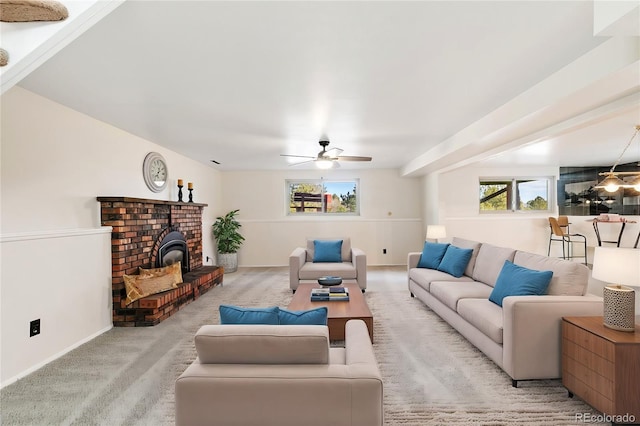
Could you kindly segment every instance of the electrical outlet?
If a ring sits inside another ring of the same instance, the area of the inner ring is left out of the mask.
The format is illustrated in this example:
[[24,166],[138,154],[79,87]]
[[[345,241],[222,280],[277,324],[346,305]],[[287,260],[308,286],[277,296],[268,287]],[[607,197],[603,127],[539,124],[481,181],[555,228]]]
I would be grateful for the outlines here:
[[387,254],[387,250],[385,247],[383,250],[383,254]]
[[41,319],[37,319],[30,322],[30,337],[32,337],[40,334],[41,328]]

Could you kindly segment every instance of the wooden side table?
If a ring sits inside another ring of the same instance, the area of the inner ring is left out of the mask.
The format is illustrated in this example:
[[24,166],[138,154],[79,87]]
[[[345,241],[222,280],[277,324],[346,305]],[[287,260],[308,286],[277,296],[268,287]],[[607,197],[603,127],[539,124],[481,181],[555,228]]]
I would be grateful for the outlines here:
[[[614,424],[629,422],[633,423],[640,422],[640,324],[636,320],[636,329],[635,333],[618,331],[607,328],[603,325],[603,317],[564,317],[562,323],[562,383],[569,392],[570,397],[574,394],[599,411],[612,417]],[[625,415],[628,420],[622,420]]]

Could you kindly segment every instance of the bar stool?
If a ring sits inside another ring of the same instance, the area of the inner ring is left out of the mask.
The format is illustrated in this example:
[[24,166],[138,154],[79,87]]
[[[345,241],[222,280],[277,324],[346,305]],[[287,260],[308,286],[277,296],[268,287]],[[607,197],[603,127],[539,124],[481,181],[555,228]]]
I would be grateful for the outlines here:
[[557,221],[559,225],[562,229],[568,233],[570,232],[569,227],[570,223],[569,222],[568,216],[564,215],[561,215],[557,217]]
[[587,252],[586,237],[581,234],[572,234],[568,231],[569,225],[568,220],[563,219],[561,223],[566,223],[567,230],[565,231],[557,218],[553,217],[548,218],[551,230],[551,233],[549,242],[548,255],[550,255],[551,242],[555,241],[559,241],[562,243],[563,259],[570,259],[576,257],[583,257],[581,256],[572,256],[573,248],[573,244],[578,243],[583,244],[584,252],[584,262],[587,266]]
[[[569,225],[568,216],[558,216],[557,219],[558,224],[563,231],[563,234],[569,234]],[[551,246],[552,242],[563,242],[564,240],[562,236],[559,238],[554,238],[555,236],[553,229],[550,222],[549,232],[550,231],[549,239],[548,252],[548,257],[550,254]]]

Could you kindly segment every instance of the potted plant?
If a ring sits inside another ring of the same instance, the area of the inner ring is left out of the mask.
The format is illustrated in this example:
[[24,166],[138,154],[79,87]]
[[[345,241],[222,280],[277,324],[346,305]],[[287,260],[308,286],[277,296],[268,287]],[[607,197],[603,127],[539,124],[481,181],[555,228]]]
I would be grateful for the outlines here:
[[212,226],[213,230],[213,234],[216,240],[218,265],[223,267],[225,273],[230,272],[236,272],[238,264],[237,252],[245,239],[239,232],[241,225],[235,218],[240,210],[236,209],[227,213],[226,215],[217,217],[215,222]]

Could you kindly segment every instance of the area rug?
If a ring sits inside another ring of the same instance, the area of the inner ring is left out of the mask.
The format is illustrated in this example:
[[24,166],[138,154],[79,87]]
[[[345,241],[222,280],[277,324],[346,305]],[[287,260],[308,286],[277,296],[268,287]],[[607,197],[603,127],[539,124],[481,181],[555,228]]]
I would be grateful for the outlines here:
[[[193,335],[202,324],[218,323],[218,306],[223,303],[245,306],[286,306],[291,298],[287,268],[240,268],[236,273],[224,275],[224,286],[216,287],[157,326],[145,328],[115,328],[0,391],[1,425],[174,425],[174,381],[195,358]],[[576,425],[576,415],[598,414],[578,398],[569,398],[559,380],[522,382],[519,388],[512,388],[510,378],[423,304],[410,297],[406,285],[406,270],[402,267],[377,267],[368,270],[368,287],[365,297],[374,315],[374,348],[384,380],[385,425],[506,425],[515,424],[548,425]]]

